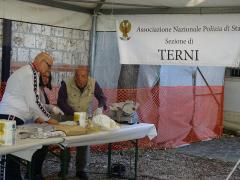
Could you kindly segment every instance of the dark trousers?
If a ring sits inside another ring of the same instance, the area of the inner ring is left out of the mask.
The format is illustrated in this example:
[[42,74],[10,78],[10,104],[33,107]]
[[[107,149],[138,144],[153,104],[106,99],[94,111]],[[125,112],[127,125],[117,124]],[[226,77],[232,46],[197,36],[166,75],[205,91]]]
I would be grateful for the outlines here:
[[[13,155],[7,155],[6,164],[6,180],[22,180],[21,176],[20,167],[20,162],[19,158],[15,158],[11,156]],[[43,147],[35,152],[32,157],[32,164],[33,174],[34,180],[40,177],[42,177],[42,173],[41,171],[42,169],[42,165],[48,152],[48,148],[47,146],[43,146]]]
[[[77,146],[76,156],[76,160],[75,164],[76,168],[76,173],[80,173],[85,172],[88,164],[90,153],[90,146],[79,146],[78,148]],[[65,173],[68,173],[68,170],[71,156],[69,156],[71,154],[68,154],[68,157],[67,156],[65,161],[67,168],[67,172]],[[60,174],[62,177],[63,172],[61,170]],[[63,158],[63,155],[60,157]],[[69,148],[68,151],[69,152],[70,152]],[[60,161],[64,161],[63,159]]]
[[89,160],[90,152],[90,147],[88,146],[79,146],[78,148],[77,146],[76,159],[76,170],[77,174],[79,172],[83,172],[85,171]]
[[19,159],[12,157],[12,155],[7,155],[6,160],[6,169],[5,171],[6,175],[5,173],[6,177],[5,175],[6,178],[4,179],[9,180],[22,180],[20,170],[20,164]]
[[43,146],[42,148],[38,150],[33,154],[32,161],[32,166],[34,174],[33,173],[34,177],[38,176],[42,176],[42,165],[45,159],[48,152],[48,146]]

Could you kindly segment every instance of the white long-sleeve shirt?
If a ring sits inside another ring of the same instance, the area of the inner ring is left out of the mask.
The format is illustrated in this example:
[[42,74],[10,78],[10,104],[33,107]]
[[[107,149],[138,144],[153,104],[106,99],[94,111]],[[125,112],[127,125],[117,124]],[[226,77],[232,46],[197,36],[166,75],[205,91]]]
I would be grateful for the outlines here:
[[40,101],[41,101],[45,109],[50,113],[52,113],[53,105],[49,104],[46,104],[46,101],[44,93],[45,93],[44,90],[45,92],[44,88],[41,88],[40,86],[39,91],[40,97]]
[[6,88],[1,102],[0,105],[0,114],[6,114],[13,115],[23,120],[24,122],[32,118],[33,114],[36,117],[40,117],[44,119],[46,121],[50,119],[50,114],[46,111],[39,98],[39,76],[38,74],[31,65],[27,65],[22,67],[13,73],[10,77],[7,82]]

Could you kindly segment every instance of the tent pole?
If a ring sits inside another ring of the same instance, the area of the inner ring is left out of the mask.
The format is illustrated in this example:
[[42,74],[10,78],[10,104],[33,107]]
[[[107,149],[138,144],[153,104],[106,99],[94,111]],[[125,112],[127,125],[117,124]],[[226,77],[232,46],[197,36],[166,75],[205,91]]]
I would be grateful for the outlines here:
[[[93,78],[94,76],[94,69],[95,59],[96,43],[96,31],[97,21],[97,17],[98,13],[101,8],[103,4],[98,4],[95,8],[93,13],[92,20],[91,36],[89,37],[91,37],[90,48],[90,56],[89,60],[90,74]],[[101,0],[99,1],[103,2],[106,0]]]
[[90,74],[93,78],[94,76],[94,67],[95,55],[96,39],[95,41],[96,37],[96,29],[97,19],[97,15],[95,12],[92,17],[92,23],[91,34],[90,38],[91,36],[90,47],[90,56],[89,60]]
[[1,78],[1,82],[7,82],[8,79],[10,75],[11,53],[12,43],[11,45],[12,39],[11,32],[12,25],[12,21],[8,19],[3,19],[3,29],[2,52],[2,67]]
[[193,109],[192,118],[191,122],[190,122],[193,127],[193,122],[196,111],[196,84],[197,72],[195,68],[194,71],[192,73],[192,78],[193,92]]

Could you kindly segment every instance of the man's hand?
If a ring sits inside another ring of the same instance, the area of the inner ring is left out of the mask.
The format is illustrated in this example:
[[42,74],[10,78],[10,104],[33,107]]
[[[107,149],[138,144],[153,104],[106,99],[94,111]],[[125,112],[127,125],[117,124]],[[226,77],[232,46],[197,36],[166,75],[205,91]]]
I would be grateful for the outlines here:
[[61,109],[56,106],[53,106],[52,111],[55,115],[60,115],[58,114],[63,115],[64,115],[64,113]]
[[46,122],[49,124],[54,124],[52,125],[57,124],[58,124],[60,123],[56,120],[51,118],[52,119],[50,119]]
[[103,113],[103,109],[104,108],[101,107],[97,108],[94,112],[95,117],[97,115],[99,115]]
[[34,122],[38,124],[41,124],[45,122],[42,118],[38,117],[40,118],[37,118]]
[[53,124],[58,124],[59,122],[57,120],[53,119],[52,118],[47,121],[43,121],[45,120],[43,119],[41,117],[37,118],[34,122],[40,124],[44,123]]

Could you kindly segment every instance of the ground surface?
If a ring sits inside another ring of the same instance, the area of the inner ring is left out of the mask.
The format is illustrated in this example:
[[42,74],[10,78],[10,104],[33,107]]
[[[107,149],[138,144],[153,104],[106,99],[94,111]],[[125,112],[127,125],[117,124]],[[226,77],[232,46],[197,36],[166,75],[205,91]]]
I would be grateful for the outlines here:
[[[225,180],[240,157],[240,137],[226,136],[220,139],[202,142],[194,143],[189,146],[175,149],[163,150],[140,150],[139,154],[138,169],[138,179],[143,180],[159,179],[164,180],[181,180],[179,179],[188,180]],[[94,180],[99,179],[118,179],[116,178],[108,178],[105,173],[107,170],[107,153],[92,152],[88,170],[90,179]],[[134,162],[134,153],[133,149],[121,152],[113,152],[113,163],[120,163],[124,165],[127,170],[125,174],[127,176],[133,176]],[[44,163],[43,172],[47,180],[55,180],[60,179],[57,175],[59,168],[59,160],[51,155],[48,155],[47,159]],[[71,162],[69,169],[68,179],[72,180],[79,179],[75,177],[75,155],[73,152]],[[240,180],[240,165],[239,165],[229,180]]]

